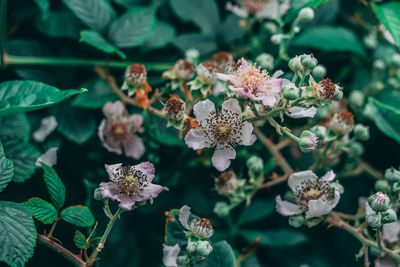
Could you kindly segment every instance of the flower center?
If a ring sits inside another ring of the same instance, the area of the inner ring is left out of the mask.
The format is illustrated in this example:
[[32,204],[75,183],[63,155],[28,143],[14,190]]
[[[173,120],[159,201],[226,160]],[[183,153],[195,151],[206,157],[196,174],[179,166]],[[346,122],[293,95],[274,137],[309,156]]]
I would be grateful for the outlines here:
[[130,196],[136,196],[140,194],[146,185],[146,178],[144,174],[140,170],[133,169],[129,166],[125,166],[116,170],[114,174],[114,182],[120,194],[124,194]]
[[315,181],[308,180],[302,182],[300,186],[296,190],[295,195],[295,199],[297,203],[304,211],[308,210],[308,202],[311,200],[315,200],[319,199],[324,201],[330,204],[334,199],[334,190],[327,181],[313,180]]
[[314,189],[310,189],[309,191],[304,193],[304,197],[309,200],[314,199],[314,200],[319,198],[321,196],[321,192],[318,191]]
[[114,124],[112,128],[112,131],[113,135],[118,137],[121,136],[125,135],[126,131],[126,129],[125,125],[118,123],[119,124]]
[[204,238],[208,238],[212,236],[214,232],[213,228],[210,221],[206,218],[202,218],[198,217],[191,222],[189,227],[192,233],[196,234]]
[[237,69],[235,75],[238,79],[232,83],[237,87],[241,87],[244,88],[245,92],[249,92],[255,95],[264,94],[271,90],[271,79],[267,71],[255,66],[248,65],[246,66],[242,66]]
[[221,124],[217,126],[217,131],[218,135],[223,136],[227,135],[229,133],[230,129],[229,125],[223,124]]

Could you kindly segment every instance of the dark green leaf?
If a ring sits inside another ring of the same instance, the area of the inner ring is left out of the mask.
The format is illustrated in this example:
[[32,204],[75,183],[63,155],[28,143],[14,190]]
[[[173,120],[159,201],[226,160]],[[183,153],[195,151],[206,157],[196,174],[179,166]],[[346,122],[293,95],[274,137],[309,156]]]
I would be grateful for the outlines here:
[[226,19],[220,26],[218,37],[224,44],[229,44],[242,36],[243,32],[240,28],[240,26],[239,28],[240,18],[232,14],[229,14]]
[[0,117],[0,136],[4,136],[6,135],[16,137],[20,137],[26,141],[28,141],[30,137],[30,125],[28,120],[25,114],[15,114],[17,115],[13,115]]
[[165,22],[159,21],[158,21],[152,33],[146,43],[145,47],[149,49],[156,49],[164,47],[170,43],[175,37],[176,33],[175,29],[169,24]]
[[12,161],[7,159],[4,154],[4,150],[1,141],[0,143],[0,192],[4,190],[12,179],[14,175],[14,168],[13,163]]
[[197,49],[200,53],[202,55],[206,55],[211,53],[217,50],[217,45],[214,39],[210,37],[201,34],[195,33],[189,33],[187,34],[183,34],[177,37],[173,42],[174,46],[178,47],[182,52],[184,52],[189,49],[193,48]]
[[165,240],[167,245],[173,245],[178,244],[181,246],[185,245],[187,242],[187,238],[185,234],[184,233],[184,229],[181,225],[179,221],[179,210],[173,210],[169,211],[172,216],[171,219],[168,220],[166,224],[166,236]]
[[155,6],[151,6],[146,8],[142,7],[132,8],[110,26],[109,35],[110,39],[114,42],[116,46],[123,48],[135,47],[144,44],[150,36],[154,28],[156,20],[155,14],[156,8]]
[[76,230],[74,235],[74,239],[73,240],[75,245],[80,249],[85,249],[86,245],[86,239],[85,235],[78,230]]
[[81,94],[76,97],[72,102],[72,106],[94,109],[101,108],[105,105],[104,104],[110,101],[114,101],[118,99],[116,95],[112,93],[111,87],[102,79],[96,79],[88,82],[82,85],[83,88],[87,88],[89,90],[85,94]]
[[236,260],[233,250],[227,241],[219,241],[213,245],[213,251],[205,260],[201,261],[197,264],[195,264],[196,267],[207,266],[233,267],[237,267]]
[[34,1],[38,7],[41,12],[42,18],[47,18],[47,17],[49,13],[50,8],[50,4],[49,0],[34,0]]
[[49,193],[51,199],[55,207],[59,208],[63,207],[63,206],[65,202],[65,187],[62,181],[54,169],[46,164],[41,162],[42,167],[44,171],[44,176],[43,176],[46,187]]
[[90,30],[85,30],[80,33],[81,37],[80,42],[82,42],[92,46],[97,49],[106,53],[111,53],[109,54],[115,53],[121,57],[123,59],[127,58],[126,57],[126,56],[123,52],[103,38],[98,32]]
[[34,172],[36,168],[35,164],[37,159],[40,155],[39,151],[33,146],[20,138],[16,138],[7,136],[9,137],[3,137],[1,138],[7,158],[13,161],[14,167],[14,175],[13,182],[23,182],[27,179],[29,179]]
[[176,129],[172,127],[166,128],[167,122],[164,120],[154,116],[153,116],[150,118],[153,123],[150,126],[152,130],[153,135],[152,136],[158,141],[162,144],[173,146],[179,146],[183,145],[183,141],[178,137],[177,133],[178,133]]
[[312,28],[304,32],[294,39],[293,44],[295,46],[310,47],[323,50],[328,52],[333,51],[342,51],[351,52],[362,55],[366,55],[363,47],[354,33],[348,29],[343,27],[325,26],[320,26],[318,27]]
[[274,201],[270,199],[268,200],[257,200],[252,202],[250,206],[244,208],[244,209],[239,218],[238,223],[240,225],[241,225],[261,219],[266,216],[267,216],[273,212],[275,208],[275,201]]
[[258,260],[255,254],[250,256],[246,257],[242,260],[240,262],[240,266],[243,267],[261,267],[261,265]]
[[377,127],[386,135],[394,139],[400,143],[400,110],[391,106],[385,104],[371,97],[368,103],[373,110],[373,115],[374,113],[373,119]]
[[32,257],[36,243],[36,236],[37,234],[32,216],[29,214],[29,210],[19,203],[0,201],[0,245],[0,260],[12,266],[24,266],[27,260]]
[[32,197],[34,198],[30,198],[27,202],[22,203],[25,207],[29,209],[30,214],[35,218],[45,224],[50,224],[54,222],[57,219],[58,215],[56,208],[50,203],[42,199],[37,197]]
[[65,209],[61,212],[61,215],[62,219],[66,221],[79,227],[89,227],[93,225],[95,221],[93,216],[92,213],[88,207],[80,205],[76,205],[78,206],[71,206]]
[[254,242],[258,238],[260,238],[260,244],[262,245],[274,247],[295,246],[304,243],[308,241],[308,239],[306,235],[298,231],[283,228],[281,229],[270,230],[264,231],[248,230],[244,230],[239,233],[249,242]]
[[115,16],[115,13],[109,2],[106,0],[84,0],[86,1],[78,0],[62,0],[82,22],[94,30],[99,31],[103,31],[112,21]]
[[219,22],[219,14],[218,7],[214,0],[189,0],[191,1],[183,0],[169,0],[170,4],[174,12],[178,17],[184,21],[190,21],[196,24],[204,33],[214,35],[217,33]]
[[331,0],[293,0],[291,1],[290,2],[290,8],[286,14],[284,18],[284,22],[287,23],[295,19],[302,8],[309,7],[315,8],[322,4],[326,3],[327,2]]
[[399,17],[400,11],[400,2],[389,2],[379,5],[375,5],[374,8],[378,17],[382,23],[391,34],[393,37],[397,46],[400,47],[400,15]]
[[[61,11],[59,12],[51,12],[45,17],[38,17],[35,22],[36,28],[42,33],[51,37],[76,39],[79,37],[79,33],[83,26],[77,18],[72,14],[68,11]],[[68,21],[68,23],[64,22]]]

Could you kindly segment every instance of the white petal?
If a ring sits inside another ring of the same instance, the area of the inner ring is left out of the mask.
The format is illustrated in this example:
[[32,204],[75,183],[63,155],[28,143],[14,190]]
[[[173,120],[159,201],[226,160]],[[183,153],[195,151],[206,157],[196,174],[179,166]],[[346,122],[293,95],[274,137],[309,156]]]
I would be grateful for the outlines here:
[[308,203],[308,210],[306,213],[306,218],[311,218],[320,216],[328,214],[331,210],[332,209],[330,205],[324,201],[320,199],[316,199],[318,200],[310,200]]
[[54,116],[50,116],[45,118],[44,117],[41,121],[41,124],[39,128],[33,134],[33,139],[38,142],[42,142],[56,129],[58,124],[55,117]]
[[113,174],[114,170],[121,167],[122,165],[122,163],[117,164],[109,165],[105,164],[105,166],[106,170],[109,176],[109,179],[112,180],[113,180]]
[[53,148],[48,149],[45,153],[38,157],[35,164],[38,168],[39,167],[41,166],[40,162],[44,163],[49,166],[54,166],[57,162],[57,147],[53,147]]
[[272,78],[278,78],[284,74],[285,73],[281,70],[277,70],[273,73]]
[[233,75],[220,73],[217,73],[216,76],[219,80],[227,82],[226,81],[232,80],[230,79],[234,76]]
[[286,112],[286,115],[292,118],[296,118],[294,119],[301,118],[313,118],[317,112],[317,108],[313,107],[306,108],[300,107],[295,106],[288,109],[288,112]]
[[205,118],[206,119],[210,117],[210,113],[215,113],[215,108],[214,103],[207,99],[208,100],[198,102],[198,103],[194,105],[193,110],[197,121],[204,127],[206,126]]
[[399,238],[398,236],[400,232],[400,221],[396,221],[388,224],[384,224],[383,227],[383,238],[388,241],[388,242],[393,243],[399,240]]
[[177,258],[180,252],[180,248],[178,244],[173,245],[175,246],[170,246],[163,244],[163,264],[167,267],[177,267]]
[[124,104],[120,101],[116,101],[114,102],[107,102],[103,107],[103,112],[106,117],[111,117],[114,115],[122,115],[125,109]]
[[222,113],[227,113],[225,112],[230,111],[232,112],[240,115],[240,119],[241,117],[242,111],[240,106],[238,100],[234,98],[231,98],[227,100],[222,104]]
[[191,208],[189,206],[185,205],[180,209],[179,214],[179,220],[183,227],[184,226],[187,230],[189,227],[188,222],[191,214],[190,210]]
[[260,11],[255,15],[259,18],[276,18],[280,16],[279,11],[279,4],[278,0],[270,0],[261,11]]
[[328,181],[328,182],[333,180],[336,176],[336,174],[331,170],[330,171],[329,170],[326,174],[319,179],[322,181]]
[[299,206],[295,204],[288,201],[282,201],[281,197],[279,195],[275,197],[276,205],[276,211],[280,214],[284,216],[289,216],[293,215],[300,214],[303,212]]
[[211,146],[210,145],[210,141],[206,134],[203,130],[191,129],[185,137],[185,142],[187,146],[195,150],[196,150]]
[[244,122],[242,125],[242,128],[240,134],[240,145],[251,146],[256,140],[257,139],[255,135],[253,134],[252,133],[253,129],[253,125],[252,124],[248,122]]
[[368,215],[374,215],[377,213],[373,210],[372,209],[368,203],[369,202],[365,202],[365,214]]
[[303,182],[309,180],[314,180],[318,178],[312,171],[308,170],[307,171],[303,171],[291,174],[289,177],[288,182],[289,187],[290,187],[293,192],[296,192],[296,188],[300,186],[302,183]]
[[231,2],[228,2],[226,5],[226,10],[230,11],[239,17],[244,18],[246,18],[248,15],[248,13],[246,9],[238,7],[239,6],[234,5],[233,6]]
[[222,171],[223,171],[228,168],[230,164],[230,160],[235,158],[236,157],[236,153],[234,149],[233,148],[229,146],[230,147],[219,148],[217,147],[212,157],[212,161],[213,165],[217,170]]

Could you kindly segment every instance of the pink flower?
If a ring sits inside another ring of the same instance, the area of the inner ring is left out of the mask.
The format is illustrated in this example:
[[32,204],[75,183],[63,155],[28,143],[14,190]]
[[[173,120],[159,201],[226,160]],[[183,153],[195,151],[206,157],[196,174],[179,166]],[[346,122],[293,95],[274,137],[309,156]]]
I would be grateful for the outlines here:
[[145,148],[141,138],[136,135],[137,132],[143,132],[143,128],[141,126],[143,119],[141,115],[130,115],[126,113],[123,103],[120,101],[115,102],[109,102],[104,105],[103,112],[106,118],[102,120],[98,130],[98,135],[104,146],[109,152],[113,152],[117,154],[122,154],[122,148],[123,146],[125,156],[137,159],[139,159],[144,153]]
[[151,183],[154,178],[155,170],[153,164],[149,162],[143,162],[134,166],[122,166],[122,163],[111,165],[104,165],[107,171],[111,182],[105,183],[107,182],[100,183],[100,190],[104,199],[105,198],[115,200],[120,202],[119,207],[125,210],[132,210],[134,203],[148,200],[153,201],[153,198],[157,197],[160,192],[164,190],[168,190],[168,188]]
[[236,158],[236,153],[233,147],[238,144],[248,146],[252,145],[256,139],[255,135],[252,134],[253,128],[252,124],[248,122],[242,122],[242,111],[238,101],[232,98],[223,102],[221,112],[217,113],[214,104],[209,100],[201,101],[194,106],[194,112],[197,121],[199,121],[201,128],[199,129],[191,129],[185,137],[185,141],[187,145],[195,150],[201,149],[207,147],[215,149],[212,159],[213,166],[218,170],[222,171],[228,168],[230,164],[230,160]]
[[280,17],[284,15],[290,6],[288,0],[281,1],[277,0],[242,0],[238,1],[243,5],[239,6],[233,5],[230,1],[226,5],[226,9],[230,11],[236,15],[243,18],[247,18],[250,14],[254,14],[258,18],[271,18],[269,19]]
[[218,73],[217,78],[223,81],[228,81],[233,84],[229,86],[229,89],[233,91],[238,93],[242,97],[249,98],[255,101],[261,101],[263,105],[273,107],[277,102],[276,96],[280,93],[282,85],[282,79],[273,77],[270,77],[267,71],[261,69],[255,65],[248,64],[243,58],[239,67],[231,74],[226,74]]

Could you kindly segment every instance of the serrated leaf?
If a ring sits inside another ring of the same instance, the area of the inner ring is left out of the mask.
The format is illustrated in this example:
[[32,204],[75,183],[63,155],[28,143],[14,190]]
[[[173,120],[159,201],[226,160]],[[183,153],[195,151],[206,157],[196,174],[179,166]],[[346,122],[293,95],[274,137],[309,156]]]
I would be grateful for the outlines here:
[[85,249],[86,245],[86,239],[85,235],[78,230],[75,231],[75,232],[73,241],[76,246],[80,249]]
[[385,104],[371,97],[370,96],[368,104],[373,110],[373,115],[374,113],[373,119],[377,127],[386,135],[394,139],[400,143],[400,110],[391,106]]
[[283,229],[277,229],[264,231],[250,230],[244,230],[239,233],[249,242],[254,242],[259,236],[260,240],[260,244],[262,245],[274,247],[280,247],[295,246],[307,242],[308,240],[307,236],[301,232],[289,229],[281,228]]
[[164,47],[170,43],[175,37],[176,33],[175,28],[166,22],[158,21],[155,27],[147,41],[145,47],[147,49],[156,49]]
[[375,5],[374,8],[378,17],[387,30],[390,32],[394,39],[397,46],[400,47],[400,15],[399,17],[400,11],[400,3],[398,2],[390,2],[379,5]]
[[214,0],[189,0],[191,1],[183,0],[169,0],[171,7],[174,12],[181,20],[186,21],[190,21],[197,25],[204,33],[213,35],[217,34],[218,26],[220,22],[218,7]]
[[62,0],[82,22],[94,30],[99,31],[103,31],[112,21],[115,16],[115,12],[110,4],[107,0],[84,0],[86,1],[78,0]]
[[[83,27],[82,23],[70,12],[67,10],[63,11],[55,12],[49,12],[46,17],[38,17],[35,21],[35,27],[42,33],[48,36],[58,38],[65,38],[78,39],[80,31]],[[68,21],[68,23],[64,22]]]
[[34,222],[29,212],[22,204],[4,201],[0,201],[0,245],[0,260],[12,266],[24,266],[27,261],[33,254],[36,243],[36,236],[37,234]]
[[72,96],[86,91],[85,89],[77,90],[60,90],[57,88],[40,82],[30,81],[9,81],[0,84],[0,116],[10,115],[44,108],[51,106],[69,98]]
[[0,142],[0,192],[4,190],[12,179],[14,175],[14,168],[13,163],[12,161],[7,159],[4,154],[4,150],[1,141]]
[[81,42],[85,43],[103,52],[113,54],[111,53],[115,53],[123,59],[126,59],[126,55],[120,50],[116,47],[103,38],[98,32],[90,30],[83,30],[85,31],[81,31],[80,36],[81,36],[80,41]]
[[154,5],[149,7],[139,7],[133,8],[129,10],[122,16],[110,26],[109,37],[114,43],[117,47],[126,48],[134,47],[139,46],[145,43],[150,36],[154,28],[156,20],[155,14],[156,8]]
[[43,178],[50,196],[50,198],[56,208],[62,208],[65,202],[65,187],[62,181],[54,169],[51,167],[42,162],[41,163],[42,167],[44,171],[44,175]]
[[327,2],[332,1],[330,0],[294,0],[290,1],[290,8],[286,14],[284,18],[284,23],[287,23],[295,19],[302,8],[308,7],[315,8]]
[[200,53],[202,55],[206,55],[211,53],[217,50],[218,46],[214,39],[208,36],[196,33],[186,33],[188,34],[183,34],[179,36],[173,41],[173,45],[180,49],[183,53],[184,52],[189,49],[193,48],[197,49]]
[[94,217],[93,217],[92,213],[88,207],[80,205],[75,205],[77,206],[71,206],[65,209],[61,212],[61,215],[62,219],[66,221],[79,227],[89,227],[93,225],[95,221]]
[[7,158],[13,161],[14,167],[14,175],[13,182],[23,182],[31,177],[31,175],[35,172],[36,166],[35,167],[36,159],[40,156],[40,152],[33,146],[22,139],[8,136],[6,137],[2,137],[1,139],[4,149]]
[[354,32],[353,32],[348,29],[343,27],[327,26],[319,26],[307,30],[294,39],[292,44],[295,46],[310,47],[323,50],[328,52],[333,51],[340,51],[351,52],[365,56],[365,52],[363,47]]
[[81,94],[76,97],[72,102],[72,106],[94,109],[102,108],[106,102],[114,101],[118,99],[117,95],[112,93],[111,87],[102,79],[96,79],[87,82],[82,85],[83,88],[87,88],[89,90],[85,94]]
[[236,262],[236,258],[232,248],[227,241],[223,240],[218,242],[213,245],[213,251],[206,259],[201,261],[194,265],[197,267],[205,266],[233,267],[237,266]]
[[54,222],[58,217],[58,214],[56,208],[50,203],[42,199],[37,197],[29,198],[26,202],[22,203],[29,211],[32,216],[38,220],[45,224],[50,224]]
[[23,140],[28,141],[30,137],[30,125],[27,116],[24,114],[15,114],[17,115],[13,115],[0,117],[0,136],[6,136],[21,137]]
[[243,225],[247,223],[256,221],[261,219],[266,216],[267,216],[273,212],[275,208],[275,201],[274,201],[270,199],[268,200],[256,200],[251,203],[250,206],[244,208],[243,212],[240,215],[238,222],[239,225]]

